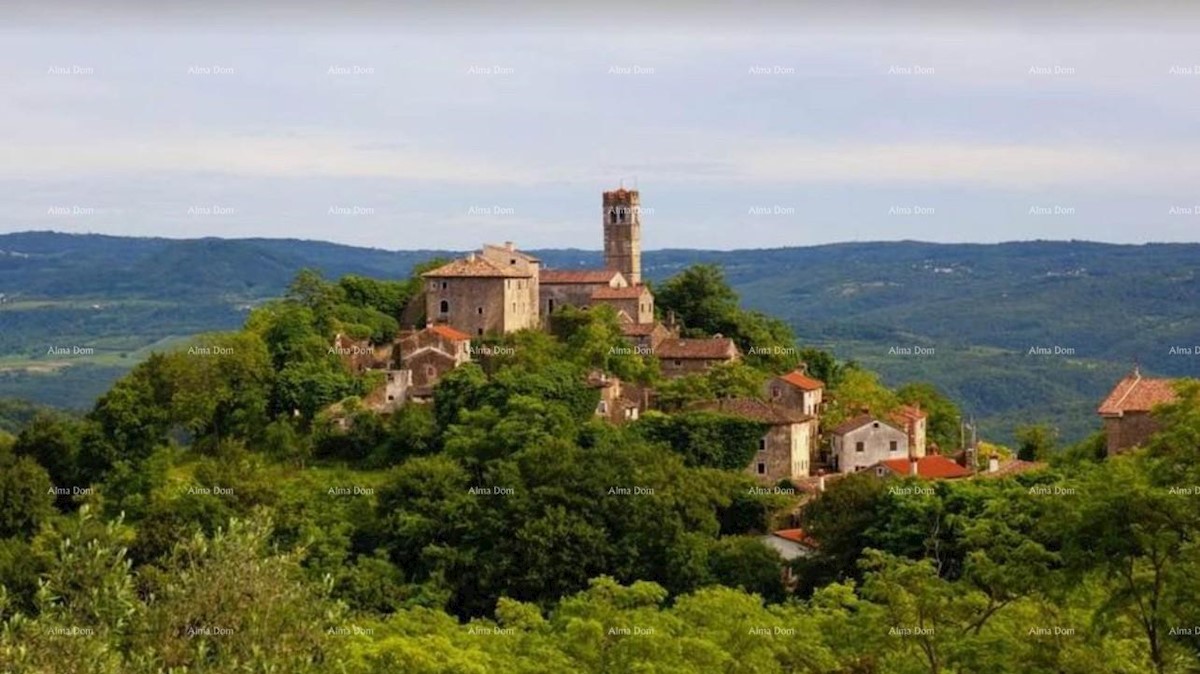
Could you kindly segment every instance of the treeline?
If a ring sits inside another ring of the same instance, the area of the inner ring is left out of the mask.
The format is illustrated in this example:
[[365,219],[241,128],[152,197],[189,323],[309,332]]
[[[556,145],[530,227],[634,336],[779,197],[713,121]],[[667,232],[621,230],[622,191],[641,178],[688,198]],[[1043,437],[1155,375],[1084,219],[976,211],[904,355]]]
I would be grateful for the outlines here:
[[[0,669],[23,672],[360,672],[569,671],[906,673],[911,672],[1192,672],[1200,644],[1179,629],[1196,623],[1199,514],[1178,487],[1199,484],[1200,384],[1184,389],[1150,449],[1098,462],[1092,445],[1062,454],[1054,467],[1019,477],[933,484],[858,475],[838,480],[800,513],[800,523],[818,542],[815,554],[792,565],[795,588],[781,582],[782,561],[758,536],[789,521],[795,498],[757,492],[743,470],[762,430],[742,420],[709,413],[654,414],[617,428],[594,417],[600,394],[587,377],[596,368],[662,387],[654,361],[612,354],[624,341],[611,311],[568,312],[550,334],[529,331],[494,339],[500,356],[453,370],[436,388],[432,405],[410,405],[388,416],[369,412],[355,401],[376,383],[350,371],[327,349],[335,332],[387,336],[390,313],[410,289],[305,275],[287,298],[254,311],[242,332],[202,338],[189,349],[153,356],[121,381],[83,419],[38,414],[14,435],[0,434]],[[796,349],[814,375],[829,378],[833,414],[918,401],[931,412],[931,433],[948,435],[957,410],[928,386],[889,391],[862,368]],[[678,385],[681,410],[693,386],[715,395],[754,395],[763,379],[795,363],[767,361],[730,366]],[[673,299],[671,305],[688,329],[707,332],[704,306],[727,313],[730,303]]]

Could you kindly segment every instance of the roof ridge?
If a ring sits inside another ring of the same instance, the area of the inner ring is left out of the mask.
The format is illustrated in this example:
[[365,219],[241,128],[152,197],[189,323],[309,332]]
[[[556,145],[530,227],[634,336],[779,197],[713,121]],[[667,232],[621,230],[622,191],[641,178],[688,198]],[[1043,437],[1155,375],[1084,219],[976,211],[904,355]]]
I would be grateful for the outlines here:
[[1135,369],[1133,374],[1135,378],[1133,382],[1119,400],[1115,404],[1116,406],[1120,406],[1136,387],[1141,382],[1142,378],[1139,370]]

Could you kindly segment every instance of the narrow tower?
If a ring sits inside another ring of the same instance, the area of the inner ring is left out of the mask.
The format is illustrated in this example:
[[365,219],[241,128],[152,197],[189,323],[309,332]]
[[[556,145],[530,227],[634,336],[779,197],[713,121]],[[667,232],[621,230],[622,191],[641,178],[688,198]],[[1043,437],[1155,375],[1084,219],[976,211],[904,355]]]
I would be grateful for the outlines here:
[[604,244],[605,268],[620,271],[631,285],[641,285],[641,229],[639,192],[635,190],[627,190],[623,188],[613,191],[603,192]]

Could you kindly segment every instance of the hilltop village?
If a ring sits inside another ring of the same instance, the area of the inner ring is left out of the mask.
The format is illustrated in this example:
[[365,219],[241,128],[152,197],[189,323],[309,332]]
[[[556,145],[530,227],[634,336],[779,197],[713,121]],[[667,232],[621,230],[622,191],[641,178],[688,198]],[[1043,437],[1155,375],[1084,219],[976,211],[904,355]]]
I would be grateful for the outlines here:
[[[586,310],[607,305],[616,315],[625,341],[624,354],[656,359],[662,378],[668,381],[741,361],[745,355],[733,339],[718,334],[683,338],[674,315],[656,311],[654,291],[642,280],[642,211],[639,191],[620,188],[602,194],[604,267],[596,269],[553,269],[511,243],[490,244],[422,274],[423,290],[404,313],[411,326],[414,316],[423,316],[424,327],[406,328],[391,344],[375,345],[339,334],[331,348],[354,372],[380,371],[385,382],[364,401],[369,408],[384,413],[404,405],[429,403],[439,379],[460,365],[498,355],[488,339],[524,330],[548,330],[555,315],[569,307]],[[803,489],[823,490],[827,476],[869,471],[881,478],[904,476],[938,480],[1009,474],[1037,468],[1043,465],[999,456],[981,457],[974,439],[959,448],[939,448],[927,438],[928,414],[917,405],[903,405],[879,415],[866,407],[830,426],[824,416],[829,404],[825,382],[810,375],[803,362],[795,370],[770,377],[756,396],[722,397],[690,404],[687,410],[711,412],[757,422],[767,429],[745,471],[765,486],[787,481]],[[1137,445],[1155,431],[1150,408],[1173,399],[1171,380],[1146,379],[1134,370],[1101,406],[1110,454]],[[600,392],[596,415],[618,425],[633,421],[658,408],[656,390],[596,369],[587,382]]]
[[[629,356],[653,357],[666,381],[706,372],[743,359],[744,353],[732,339],[721,335],[682,337],[674,314],[655,312],[654,292],[642,279],[642,198],[636,189],[619,188],[601,194],[604,265],[601,269],[551,269],[510,241],[482,248],[422,274],[424,289],[405,311],[410,324],[415,314],[424,317],[425,327],[408,327],[392,343],[379,345],[338,335],[330,350],[341,356],[355,372],[380,371],[385,383],[365,399],[367,406],[381,413],[410,404],[431,403],[434,387],[445,374],[466,363],[498,355],[485,339],[523,330],[548,330],[557,311],[608,306],[616,314]],[[688,408],[761,423],[766,429],[746,472],[765,485],[787,481],[801,488],[824,489],[827,477],[870,471],[879,477],[912,476],[927,480],[955,480],[978,475],[1008,475],[1044,465],[1001,456],[979,457],[977,439],[958,447],[939,447],[928,440],[928,414],[918,405],[906,404],[880,415],[865,407],[830,427],[822,421],[829,404],[825,382],[811,376],[802,361],[795,370],[770,377],[757,396],[726,397],[719,392],[711,400],[692,403]],[[1110,454],[1139,444],[1157,430],[1149,412],[1154,405],[1174,400],[1171,380],[1143,378],[1135,368],[1099,407]],[[595,414],[620,425],[658,408],[655,389],[594,370],[587,382],[601,393]]]

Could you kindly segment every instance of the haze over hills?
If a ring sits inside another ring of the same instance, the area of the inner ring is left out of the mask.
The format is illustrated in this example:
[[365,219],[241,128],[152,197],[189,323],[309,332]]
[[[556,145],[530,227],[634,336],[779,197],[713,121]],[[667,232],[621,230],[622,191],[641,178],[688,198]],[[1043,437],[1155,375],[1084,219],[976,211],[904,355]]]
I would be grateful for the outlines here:
[[[645,275],[655,283],[694,263],[721,264],[746,306],[787,319],[805,344],[819,346],[878,370],[889,384],[925,379],[937,385],[980,419],[983,432],[1005,440],[1015,425],[1045,420],[1056,425],[1065,439],[1077,439],[1098,426],[1093,412],[1099,399],[1136,360],[1147,371],[1165,375],[1196,375],[1200,370],[1200,244],[1120,245],[1046,241],[994,244],[935,244],[905,241],[737,251],[661,250],[644,253]],[[14,396],[60,406],[82,408],[142,356],[194,333],[238,327],[252,304],[280,295],[297,270],[311,266],[331,278],[350,273],[385,278],[403,278],[414,264],[451,251],[385,251],[313,241],[270,239],[161,239],[27,232],[0,236],[0,397]],[[548,266],[564,268],[600,265],[599,251],[533,250]],[[93,348],[77,357],[46,356],[50,345]]]

